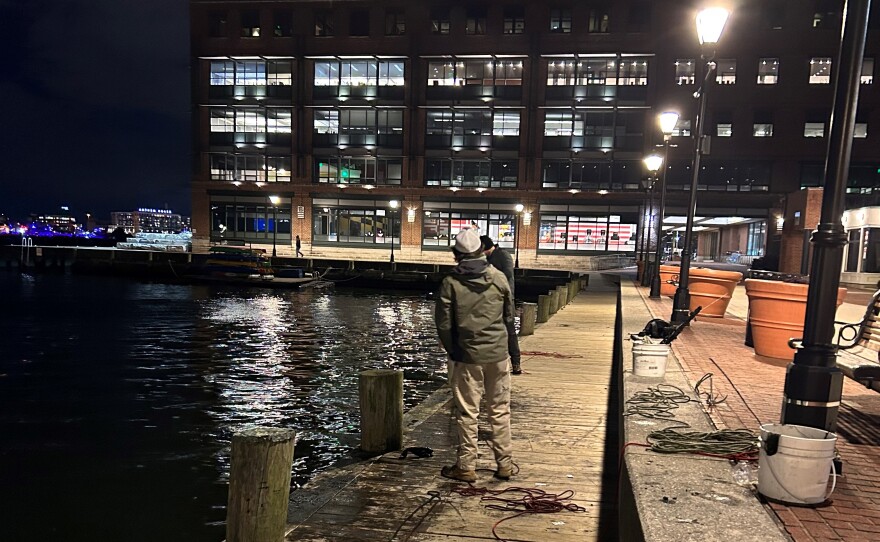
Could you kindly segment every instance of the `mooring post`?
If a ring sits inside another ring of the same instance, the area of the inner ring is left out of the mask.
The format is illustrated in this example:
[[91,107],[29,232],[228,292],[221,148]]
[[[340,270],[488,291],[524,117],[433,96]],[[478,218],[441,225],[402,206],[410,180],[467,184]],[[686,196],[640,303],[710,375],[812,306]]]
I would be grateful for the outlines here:
[[282,542],[285,536],[295,436],[293,430],[273,428],[253,428],[234,434],[232,438],[232,450],[227,515],[226,542]]
[[551,295],[538,295],[537,319],[537,323],[546,323],[549,319],[550,313]]
[[559,294],[558,290],[554,289],[549,292],[550,299],[549,310],[551,316],[557,313],[559,308]]
[[403,437],[403,372],[389,369],[372,369],[361,372],[359,376],[359,398],[361,417],[360,425],[361,433],[361,450],[368,453],[382,453],[402,448]]
[[578,293],[577,282],[577,278],[568,283],[568,297],[570,303]]
[[559,305],[559,309],[561,309],[567,305],[569,300],[568,299],[568,289],[566,285],[561,285],[556,288],[559,293],[560,298]]
[[520,320],[520,336],[533,335],[537,316],[537,305],[533,303],[522,303],[522,314]]

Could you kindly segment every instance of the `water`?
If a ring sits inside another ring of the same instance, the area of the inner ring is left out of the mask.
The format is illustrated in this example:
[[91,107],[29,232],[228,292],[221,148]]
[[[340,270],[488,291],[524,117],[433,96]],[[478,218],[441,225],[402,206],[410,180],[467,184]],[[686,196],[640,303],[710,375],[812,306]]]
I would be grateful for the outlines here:
[[234,430],[254,425],[295,428],[298,435],[293,473],[295,487],[349,454],[358,442],[357,374],[366,367],[404,369],[406,408],[416,405],[444,380],[445,361],[434,331],[433,304],[418,294],[343,290],[277,291],[151,284],[108,278],[0,273],[3,330],[0,336],[0,541],[218,541],[223,539],[230,438]]

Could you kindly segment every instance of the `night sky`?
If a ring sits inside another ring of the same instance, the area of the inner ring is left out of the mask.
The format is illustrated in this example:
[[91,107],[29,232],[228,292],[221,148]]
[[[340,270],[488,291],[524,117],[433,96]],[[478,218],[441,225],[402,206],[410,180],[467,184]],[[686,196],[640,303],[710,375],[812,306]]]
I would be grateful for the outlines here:
[[55,212],[65,204],[78,219],[91,212],[100,220],[109,219],[109,211],[168,206],[183,214],[189,214],[190,138],[188,2],[184,0],[0,0],[0,43],[4,62],[0,74],[0,94],[4,107],[0,132],[0,213],[21,220],[31,213]]

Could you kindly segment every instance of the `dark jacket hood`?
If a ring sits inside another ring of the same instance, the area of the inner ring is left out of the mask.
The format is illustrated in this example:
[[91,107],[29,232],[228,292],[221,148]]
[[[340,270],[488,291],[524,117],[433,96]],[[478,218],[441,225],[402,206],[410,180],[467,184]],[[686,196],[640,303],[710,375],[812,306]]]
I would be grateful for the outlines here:
[[466,285],[471,289],[475,291],[484,291],[490,287],[492,282],[487,273],[487,270],[490,265],[485,256],[480,256],[479,258],[463,260],[452,269],[452,276],[460,282]]

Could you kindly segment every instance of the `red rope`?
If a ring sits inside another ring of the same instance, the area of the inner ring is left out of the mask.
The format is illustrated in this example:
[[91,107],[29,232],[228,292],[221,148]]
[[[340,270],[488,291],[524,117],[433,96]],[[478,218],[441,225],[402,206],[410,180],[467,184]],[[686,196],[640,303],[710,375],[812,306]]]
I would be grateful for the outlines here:
[[576,355],[562,354],[553,352],[529,351],[521,352],[521,356],[530,356],[549,357],[561,359],[576,358],[582,358],[582,355]]

